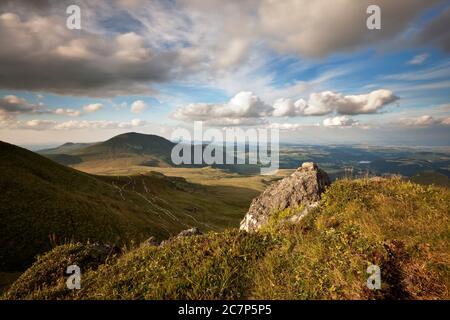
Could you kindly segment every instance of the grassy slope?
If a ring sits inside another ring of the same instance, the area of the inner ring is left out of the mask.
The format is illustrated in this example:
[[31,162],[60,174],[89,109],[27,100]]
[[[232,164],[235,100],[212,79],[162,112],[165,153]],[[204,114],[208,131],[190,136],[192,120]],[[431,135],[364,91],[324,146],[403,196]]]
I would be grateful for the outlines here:
[[446,187],[450,187],[450,179],[445,175],[437,172],[431,171],[425,171],[417,174],[411,178],[411,181],[417,183],[425,185],[429,185],[434,184],[440,186]]
[[69,142],[54,148],[39,150],[38,153],[42,155],[50,155],[65,154],[69,155],[74,153],[78,150],[88,147],[95,144],[96,143],[71,143]]
[[[248,298],[281,299],[343,299],[354,298],[363,299],[384,298],[421,299],[450,298],[450,257],[448,252],[450,237],[450,190],[423,186],[395,179],[379,181],[365,180],[335,182],[326,192],[319,207],[296,226],[274,226],[268,231],[257,234],[249,234],[233,230],[174,240],[162,247],[144,246],[131,249],[119,256],[110,258],[105,262],[88,263],[91,249],[89,245],[71,244],[57,248],[40,259],[17,280],[3,298],[12,299],[73,299],[225,299]],[[82,290],[67,292],[62,274],[66,265],[78,263],[83,271]],[[382,291],[371,291],[366,288],[366,269],[371,263],[381,267]]]
[[122,244],[132,240],[139,241],[151,235],[163,239],[188,227],[197,226],[204,230],[218,230],[238,224],[251,199],[258,192],[241,188],[234,188],[234,193],[243,195],[232,201],[227,187],[205,187],[187,183],[184,179],[169,178],[157,173],[151,173],[130,177],[106,177],[94,176],[62,166],[29,151],[0,141],[0,188],[2,192],[0,198],[0,271],[16,271],[28,266],[34,259],[34,255],[50,250],[52,244],[75,240],[82,241],[91,240]]
[[99,167],[87,169],[85,172],[101,175],[114,176],[124,176],[144,174],[151,172],[159,172],[170,177],[182,177],[192,183],[213,186],[240,187],[259,192],[262,192],[269,184],[290,174],[296,170],[279,170],[277,174],[269,176],[257,175],[245,175],[231,172],[216,168],[209,167],[197,168],[173,167],[159,167],[137,166],[128,166],[130,167],[115,168],[110,170]]

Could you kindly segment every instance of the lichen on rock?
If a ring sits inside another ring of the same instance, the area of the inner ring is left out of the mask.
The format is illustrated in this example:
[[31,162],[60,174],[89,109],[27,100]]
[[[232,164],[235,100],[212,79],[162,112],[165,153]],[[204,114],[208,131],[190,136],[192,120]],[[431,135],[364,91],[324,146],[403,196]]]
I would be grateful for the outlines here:
[[281,210],[288,208],[297,208],[302,207],[306,209],[290,218],[295,222],[301,219],[309,210],[317,205],[320,198],[326,187],[330,185],[330,180],[326,172],[320,169],[315,163],[309,162],[304,162],[302,166],[289,176],[273,184],[269,187],[259,196],[253,200],[248,211],[240,225],[240,229],[249,232],[254,232],[259,230],[264,226],[268,224],[270,220],[270,216]]

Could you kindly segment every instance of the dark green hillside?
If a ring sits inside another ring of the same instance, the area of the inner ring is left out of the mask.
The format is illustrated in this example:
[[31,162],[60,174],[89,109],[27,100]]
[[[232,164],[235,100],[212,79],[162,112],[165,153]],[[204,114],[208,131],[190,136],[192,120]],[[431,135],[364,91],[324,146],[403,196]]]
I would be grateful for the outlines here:
[[82,162],[82,160],[80,157],[66,154],[46,154],[48,155],[43,155],[46,157],[57,163],[62,164],[68,166],[75,165]]
[[34,260],[35,255],[50,250],[52,244],[65,242],[70,240],[85,241],[89,240],[121,244],[131,241],[140,241],[151,235],[160,240],[191,226],[196,226],[204,230],[218,230],[238,223],[247,208],[249,199],[233,201],[224,196],[227,190],[217,187],[204,187],[187,183],[183,179],[171,178],[155,173],[140,176],[115,178],[93,176],[61,165],[27,150],[0,141],[0,271],[18,270],[27,266]]

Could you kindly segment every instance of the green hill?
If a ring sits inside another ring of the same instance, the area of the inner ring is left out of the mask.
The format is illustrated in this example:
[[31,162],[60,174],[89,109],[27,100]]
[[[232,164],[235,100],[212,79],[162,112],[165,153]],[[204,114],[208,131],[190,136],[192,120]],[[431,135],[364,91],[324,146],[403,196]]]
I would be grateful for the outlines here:
[[95,143],[75,143],[69,142],[55,148],[39,150],[38,153],[44,155],[63,154],[67,154],[69,155],[76,152],[81,149],[85,148],[94,144]]
[[77,151],[76,154],[83,157],[87,160],[91,159],[106,158],[117,159],[138,156],[149,156],[149,161],[152,160],[167,164],[171,163],[170,156],[174,143],[173,143],[166,139],[156,135],[150,135],[135,133],[126,133],[114,137],[106,141],[92,145]]
[[39,153],[61,164],[68,165],[78,168],[84,171],[98,171],[98,168],[121,168],[136,165],[143,165],[159,167],[166,167],[171,165],[171,153],[174,143],[162,137],[155,135],[140,134],[132,132],[116,136],[104,142],[92,143],[66,143],[59,147],[52,149],[41,150]]
[[[398,179],[374,180],[338,180],[325,192],[319,205],[297,224],[285,225],[273,225],[262,232],[251,234],[234,229],[221,233],[211,232],[205,235],[174,239],[162,246],[144,245],[131,248],[115,256],[99,255],[95,245],[74,243],[58,247],[43,256],[16,281],[2,298],[7,299],[450,299],[450,261],[448,252],[450,245],[450,191],[445,188],[420,185]],[[71,264],[78,264],[83,271],[81,290],[68,291],[65,286],[64,269]],[[373,263],[381,269],[381,290],[369,290],[366,285],[369,274],[365,271]]]
[[[143,134],[131,132],[116,136],[104,142],[92,143],[66,143],[56,148],[43,150],[39,151],[38,153],[58,163],[72,167],[85,172],[97,174],[102,174],[121,170],[135,166],[160,167],[168,167],[201,168],[209,165],[205,163],[199,164],[189,164],[173,165],[171,158],[171,153],[175,143],[156,135]],[[259,174],[261,166],[248,164],[243,165],[225,164],[214,164],[212,167],[240,174]],[[190,145],[191,151],[193,153],[194,145]],[[226,152],[224,149],[224,160],[226,156]],[[207,146],[203,144],[203,149]]]
[[429,185],[433,184],[438,186],[449,187],[450,187],[450,179],[445,175],[441,173],[433,171],[423,171],[411,177],[411,181],[417,183],[425,185]]
[[[32,263],[35,256],[51,249],[54,245],[74,241],[97,241],[120,245],[135,241],[141,241],[151,236],[163,239],[189,227],[196,226],[203,230],[221,230],[226,227],[237,225],[245,212],[251,198],[256,192],[242,188],[204,186],[188,183],[183,178],[170,178],[158,173],[149,173],[144,175],[115,177],[94,176],[63,166],[32,152],[0,141],[0,191],[0,271],[14,271],[23,269]],[[111,140],[109,144],[116,146],[116,140]],[[168,144],[161,140],[161,145]]]

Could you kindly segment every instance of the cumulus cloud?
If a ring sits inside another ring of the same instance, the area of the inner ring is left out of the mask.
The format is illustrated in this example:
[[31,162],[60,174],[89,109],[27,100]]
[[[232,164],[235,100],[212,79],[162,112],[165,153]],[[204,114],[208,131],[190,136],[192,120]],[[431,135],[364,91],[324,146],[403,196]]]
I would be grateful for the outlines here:
[[30,103],[26,100],[22,98],[18,97],[14,95],[6,95],[0,99],[0,110],[6,113],[18,114],[29,113],[37,113],[40,109],[40,105]]
[[103,109],[103,105],[100,103],[93,103],[95,104],[91,104],[83,106],[83,110],[87,113],[94,113],[102,109]]
[[72,117],[77,117],[81,115],[81,112],[78,110],[67,108],[66,109],[62,108],[57,108],[54,113],[58,115],[66,115]]
[[398,99],[391,90],[379,89],[366,94],[356,95],[345,95],[328,91],[318,93],[314,93],[310,95],[307,105],[304,109],[303,114],[306,115],[325,115],[334,112],[342,115],[373,114],[381,110],[384,106],[397,100]]
[[391,90],[379,89],[366,94],[356,95],[344,95],[340,93],[336,93],[331,91],[326,91],[315,93],[311,93],[307,101],[300,99],[294,102],[290,99],[279,99],[274,102],[272,116],[276,117],[315,116],[321,116],[333,113],[344,115],[371,114],[377,113],[388,104],[393,102],[398,99]]
[[132,103],[130,110],[133,113],[141,113],[145,111],[148,107],[145,102],[141,100],[137,100]]
[[272,115],[275,117],[293,117],[301,115],[305,114],[304,113],[304,111],[307,106],[305,101],[302,99],[295,101],[295,103],[292,99],[288,99],[283,98],[276,100],[273,106],[273,110]]
[[177,52],[155,51],[146,46],[144,39],[140,36],[133,32],[116,35],[100,35],[86,31],[74,32],[66,28],[64,16],[35,16],[28,19],[13,13],[8,12],[0,14],[0,58],[2,62],[0,69],[0,87],[8,89],[30,90],[72,95],[101,96],[110,96],[134,94],[146,94],[153,92],[150,86],[153,83],[164,81],[170,78],[170,74],[177,56]]
[[323,125],[326,127],[349,127],[354,126],[359,124],[358,122],[352,119],[345,116],[335,116],[337,117],[328,118],[323,120]]
[[[316,93],[312,93],[307,102],[303,99],[299,99],[295,102],[291,99],[280,98],[276,100],[272,107],[251,92],[241,92],[235,95],[228,103],[220,104],[195,103],[180,107],[176,109],[172,116],[175,120],[190,121],[204,121],[217,124],[226,123],[238,125],[245,122],[248,126],[251,122],[258,124],[261,122],[247,119],[258,119],[270,117],[322,116],[335,113],[341,115],[373,114],[378,112],[388,104],[398,99],[392,91],[381,89],[366,94],[356,95],[345,95],[328,91]],[[344,119],[342,116],[335,119]]]
[[30,120],[23,123],[19,122],[15,124],[15,126],[21,129],[43,130],[51,129],[56,123],[56,122],[50,120],[46,120],[32,119],[34,120]]
[[251,92],[244,91],[237,94],[226,103],[220,104],[195,103],[177,108],[172,115],[172,118],[185,121],[204,121],[221,118],[223,119],[227,118],[231,119],[248,118],[258,118],[266,116],[270,114],[273,108],[262,101],[262,100]]

